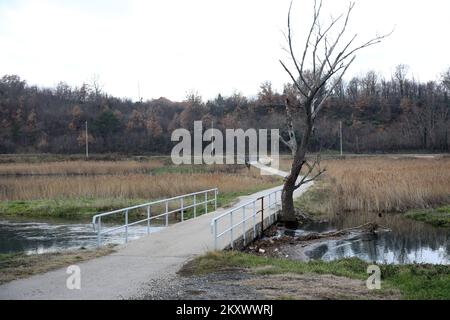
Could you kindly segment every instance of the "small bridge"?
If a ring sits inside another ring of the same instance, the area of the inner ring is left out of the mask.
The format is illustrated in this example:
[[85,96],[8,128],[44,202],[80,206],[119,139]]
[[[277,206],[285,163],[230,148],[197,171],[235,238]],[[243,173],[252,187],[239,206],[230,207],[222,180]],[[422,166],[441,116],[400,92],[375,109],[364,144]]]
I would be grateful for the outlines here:
[[[122,209],[96,216],[93,221],[97,235],[98,244],[102,245],[102,236],[114,230],[102,224],[109,216],[123,217],[124,224],[119,227],[125,232],[124,243],[128,241],[126,235],[129,227],[136,224],[146,224],[150,226],[156,223],[169,225],[171,215],[177,215],[173,225],[119,247],[113,254],[78,264],[81,271],[81,290],[69,290],[66,285],[68,275],[65,268],[0,285],[0,299],[88,299],[123,299],[139,297],[143,292],[148,292],[156,283],[163,284],[167,278],[176,277],[179,270],[188,260],[213,250],[221,250],[227,248],[236,248],[251,241],[276,220],[280,202],[281,186],[239,198],[232,208],[216,208],[218,190],[214,189],[149,203],[139,206]],[[294,193],[295,198],[300,196],[311,184],[303,186]],[[141,219],[144,211],[145,219]]]
[[[128,243],[129,227],[146,224],[147,228],[147,234],[150,235],[150,229],[154,222],[159,220],[158,226],[163,225],[168,228],[171,215],[173,221],[182,223],[186,220],[193,219],[204,214],[208,214],[209,206],[213,207],[213,211],[217,211],[217,197],[219,191],[217,188],[156,201],[95,215],[92,220],[92,224],[97,236],[97,244],[99,248],[102,244],[102,238],[107,234],[118,232],[124,232],[124,243]],[[240,246],[245,245],[255,239],[264,232],[265,228],[276,222],[281,202],[281,188],[276,189],[256,198],[235,207],[211,219],[211,231],[215,251],[227,247],[234,249],[236,244]],[[115,221],[121,218],[125,221],[123,225],[108,227],[103,226],[102,221],[109,219]],[[134,216],[136,221],[131,221],[130,216]],[[140,218],[145,215],[144,219]]]

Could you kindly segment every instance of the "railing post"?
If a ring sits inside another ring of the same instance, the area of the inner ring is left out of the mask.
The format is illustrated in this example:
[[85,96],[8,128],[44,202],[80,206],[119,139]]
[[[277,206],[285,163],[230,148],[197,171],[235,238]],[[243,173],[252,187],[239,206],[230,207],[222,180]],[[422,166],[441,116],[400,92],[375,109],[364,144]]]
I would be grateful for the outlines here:
[[256,201],[254,201],[253,204],[253,236],[254,234],[253,239],[256,239]]
[[168,227],[169,225],[168,215],[169,209],[169,205],[168,201],[166,201],[165,216],[165,226]]
[[181,198],[181,222],[184,222],[184,198]]
[[196,201],[196,194],[194,194],[194,198],[193,203],[194,209],[193,207],[194,211],[194,218],[198,217],[197,216]]
[[283,192],[281,191],[279,192],[280,196],[280,202],[279,202],[281,210],[283,209]]
[[269,217],[269,224],[270,224],[272,220],[271,220],[272,204],[272,194],[269,194],[268,197],[269,207],[267,208],[269,208],[268,212],[269,216],[268,219]]
[[214,250],[218,250],[218,246],[217,231],[218,233],[217,228],[217,220],[214,220],[213,230],[214,234]]
[[151,208],[149,205],[147,208],[147,234],[150,234],[150,227],[151,221],[150,223],[151,213]]
[[97,219],[99,219],[98,222],[97,239],[97,246],[100,247],[101,245],[101,226],[102,228],[101,219],[102,217],[101,216]]
[[125,217],[125,243],[128,243],[128,218],[129,212],[130,211],[126,210]]
[[216,188],[214,191],[215,200],[214,198],[214,202],[215,212],[217,209],[217,197],[218,191]]
[[269,194],[268,197],[269,211],[270,211],[272,207],[271,194]]
[[263,237],[264,229],[264,197],[261,197],[261,238]]
[[273,195],[273,203],[272,205],[273,213],[270,214],[270,222],[273,223],[275,222],[275,212],[276,214],[275,210],[277,209],[277,193],[275,190],[275,193]]
[[208,192],[205,192],[205,214],[208,214]]
[[233,233],[233,210],[230,214],[230,241],[231,249],[234,249],[234,242],[233,238],[234,240]]
[[246,208],[244,205],[243,210],[243,235],[244,247],[246,244]]

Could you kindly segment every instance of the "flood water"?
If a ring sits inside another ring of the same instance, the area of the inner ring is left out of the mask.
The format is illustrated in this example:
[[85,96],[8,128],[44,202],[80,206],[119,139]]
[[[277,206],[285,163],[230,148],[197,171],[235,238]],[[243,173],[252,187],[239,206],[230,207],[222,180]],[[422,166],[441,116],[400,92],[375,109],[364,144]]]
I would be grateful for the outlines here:
[[[78,222],[59,220],[39,220],[35,222],[30,222],[18,220],[4,220],[0,222],[0,253],[14,253],[23,252],[27,254],[39,254],[64,250],[71,250],[83,248],[89,249],[97,247],[97,238],[92,226],[88,221]],[[102,244],[124,244],[124,233],[119,231],[111,234],[102,235]],[[129,228],[129,241],[134,240],[147,234],[147,226],[134,226]],[[149,232],[155,232],[160,231],[163,227],[152,227]],[[107,227],[113,227],[114,225],[104,225]]]
[[321,259],[326,261],[337,260],[343,258],[356,257],[368,262],[391,264],[410,264],[414,263],[450,265],[450,230],[435,228],[431,226],[404,218],[398,215],[388,215],[381,217],[354,215],[355,216],[336,217],[327,222],[310,224],[296,231],[297,235],[313,232],[321,232],[339,230],[362,225],[365,223],[374,221],[383,226],[389,228],[392,232],[381,232],[374,234],[366,234],[354,233],[343,239],[321,241],[305,248],[303,253],[310,259]]
[[[431,226],[404,218],[399,215],[386,215],[382,217],[353,214],[342,217],[333,217],[328,222],[312,223],[295,231],[296,235],[302,235],[313,232],[322,232],[340,230],[357,226],[370,222],[375,222],[384,227],[391,229],[391,232],[380,232],[376,234],[364,234],[354,233],[342,239],[320,241],[301,249],[308,259],[321,259],[327,261],[335,260],[343,258],[356,257],[369,262],[393,264],[403,264],[418,263],[450,265],[450,230],[435,228]],[[92,225],[86,221],[78,222],[62,220],[37,220],[33,222],[17,220],[2,220],[0,224],[0,253],[10,253],[23,252],[29,254],[36,254],[84,248],[95,248],[97,244],[96,234],[93,230]],[[103,235],[102,244],[124,244],[124,233],[119,231],[111,234]],[[147,227],[144,225],[129,227],[129,241],[134,240],[147,234]],[[150,232],[158,232],[164,228],[163,227],[151,227]],[[104,227],[114,227],[113,223]]]

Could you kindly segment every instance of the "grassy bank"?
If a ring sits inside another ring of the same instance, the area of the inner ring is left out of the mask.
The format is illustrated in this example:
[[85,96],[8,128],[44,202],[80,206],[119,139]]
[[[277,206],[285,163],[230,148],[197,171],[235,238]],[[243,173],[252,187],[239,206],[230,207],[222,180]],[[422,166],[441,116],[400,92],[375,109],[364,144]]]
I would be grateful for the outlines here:
[[418,221],[424,222],[432,225],[436,227],[450,228],[450,205],[445,206],[434,209],[421,209],[411,210],[407,212],[405,216],[411,219]]
[[71,265],[113,253],[115,251],[111,246],[96,250],[88,250],[68,251],[35,255],[26,255],[21,253],[17,254],[0,254],[0,285],[14,280],[28,277],[36,274],[40,274],[60,268],[67,267]]
[[[40,217],[65,218],[74,218],[78,219],[89,218],[98,213],[119,209],[146,203],[152,201],[152,199],[134,198],[136,199],[110,198],[78,198],[72,199],[69,198],[65,199],[39,200],[33,200],[23,201],[19,200],[13,201],[4,201],[0,202],[0,217],[6,218],[21,217],[32,217],[36,218]],[[276,180],[273,182],[268,182],[260,184],[256,186],[246,188],[240,191],[232,192],[219,193],[217,203],[219,207],[226,207],[231,205],[236,201],[238,197],[247,195],[282,184]],[[197,213],[202,214],[202,209],[199,209]],[[188,211],[186,218],[190,217]]]
[[257,172],[238,165],[194,166],[176,166],[166,163],[167,159],[158,157],[150,160],[94,161],[54,161],[38,163],[13,162],[0,164],[0,216],[5,217],[21,216],[26,217],[43,217],[82,218],[98,213],[145,203],[155,200],[216,188],[220,190],[218,206],[226,206],[239,196],[245,195],[281,184],[281,180],[273,177],[262,176]]
[[[369,277],[366,272],[368,264],[358,259],[353,258],[330,262],[316,261],[308,262],[302,262],[285,259],[263,257],[237,252],[214,252],[192,260],[180,273],[184,275],[202,275],[221,271],[232,268],[243,268],[255,273],[268,275],[279,274],[313,274],[332,275],[361,280],[365,280]],[[382,281],[382,290],[378,293],[383,295],[383,290],[399,289],[404,299],[450,299],[450,266],[418,265],[406,265],[402,266],[392,265],[381,265]]]
[[65,218],[74,218],[79,219],[91,217],[97,213],[110,211],[114,209],[123,208],[148,202],[142,199],[135,199],[131,200],[127,199],[119,199],[115,198],[107,199],[81,198],[79,199],[65,199],[43,200],[15,201],[6,201],[0,202],[0,217],[8,218],[9,217],[31,217],[36,218],[40,217]]
[[331,189],[330,185],[326,183],[322,180],[318,180],[317,182],[300,197],[295,200],[295,207],[299,209],[304,212],[314,216],[321,216],[326,215],[333,211],[331,207],[330,200],[331,196]]

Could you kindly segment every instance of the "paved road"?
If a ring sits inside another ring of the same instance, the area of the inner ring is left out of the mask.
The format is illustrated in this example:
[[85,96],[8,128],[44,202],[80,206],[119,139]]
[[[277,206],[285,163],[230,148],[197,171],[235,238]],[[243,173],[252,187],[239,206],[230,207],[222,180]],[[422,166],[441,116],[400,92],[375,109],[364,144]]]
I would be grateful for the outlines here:
[[[68,290],[66,286],[67,275],[66,268],[60,269],[26,279],[14,281],[0,286],[0,299],[64,299],[77,300],[106,299],[125,299],[140,296],[145,290],[145,284],[152,280],[156,280],[160,283],[165,279],[173,277],[183,264],[194,257],[213,250],[214,243],[210,225],[212,218],[217,216],[229,209],[219,209],[214,212],[197,218],[173,225],[158,232],[129,243],[128,245],[120,247],[116,253],[79,264],[81,271],[81,290]],[[239,206],[273,191],[282,189],[277,187],[240,198],[233,207]],[[295,196],[299,196],[310,186],[308,185],[296,191]],[[225,219],[220,227],[225,229],[229,219]],[[225,240],[218,244],[222,248],[228,244]],[[248,231],[254,226],[247,226]]]

